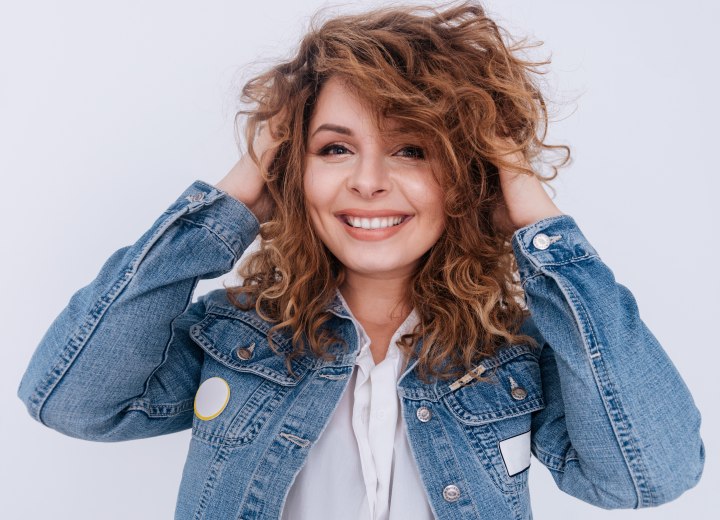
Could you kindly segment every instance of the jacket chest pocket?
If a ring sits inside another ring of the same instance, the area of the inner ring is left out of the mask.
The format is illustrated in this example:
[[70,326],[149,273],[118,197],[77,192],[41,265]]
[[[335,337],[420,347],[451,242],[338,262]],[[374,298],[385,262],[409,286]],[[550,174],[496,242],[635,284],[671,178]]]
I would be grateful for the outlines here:
[[268,345],[266,332],[237,317],[235,312],[211,307],[203,320],[190,328],[190,336],[206,353],[195,398],[192,435],[209,444],[237,445],[252,442],[281,405],[306,374],[309,367],[305,361],[293,361],[294,378],[286,369],[284,356],[275,353]]
[[500,359],[491,359],[481,365],[485,368],[483,374],[489,381],[476,381],[450,391],[443,396],[444,403],[460,423],[475,454],[493,481],[501,491],[508,493],[524,491],[526,487],[531,453],[531,425],[532,413],[544,407],[538,360],[528,346],[515,346],[500,354]]

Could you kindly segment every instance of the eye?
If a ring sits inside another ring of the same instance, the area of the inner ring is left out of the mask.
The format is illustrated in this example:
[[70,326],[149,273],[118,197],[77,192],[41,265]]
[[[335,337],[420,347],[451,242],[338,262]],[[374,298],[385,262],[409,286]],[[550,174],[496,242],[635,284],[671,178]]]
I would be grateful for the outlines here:
[[[426,157],[423,149],[417,146],[406,146],[396,153],[402,156],[413,159],[423,159]],[[340,144],[331,144],[324,147],[319,151],[319,155],[327,155],[325,156],[334,155],[344,155],[351,152],[344,146]]]
[[330,144],[321,149],[319,153],[321,155],[341,155],[345,152],[350,151],[347,148],[339,144]]
[[407,146],[403,148],[397,153],[404,155],[402,156],[415,159],[424,159],[425,157],[424,151],[422,148],[415,146]]

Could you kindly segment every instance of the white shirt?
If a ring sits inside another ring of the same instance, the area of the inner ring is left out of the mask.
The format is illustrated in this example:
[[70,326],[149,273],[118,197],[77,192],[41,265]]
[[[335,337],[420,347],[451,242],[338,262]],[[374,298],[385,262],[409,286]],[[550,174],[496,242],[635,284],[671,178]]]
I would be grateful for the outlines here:
[[395,343],[403,333],[410,333],[419,319],[414,309],[392,337],[385,359],[375,365],[370,348],[370,340],[339,291],[338,296],[352,318],[359,338],[360,348],[350,382],[326,428],[308,454],[307,460],[291,486],[282,514],[282,520],[356,519],[361,520],[430,520],[434,519],[408,440],[396,387],[404,359]]

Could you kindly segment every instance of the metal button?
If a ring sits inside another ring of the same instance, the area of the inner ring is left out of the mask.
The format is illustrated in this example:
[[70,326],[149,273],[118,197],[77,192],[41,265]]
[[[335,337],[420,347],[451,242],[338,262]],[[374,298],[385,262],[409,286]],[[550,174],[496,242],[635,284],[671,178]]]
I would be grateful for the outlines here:
[[255,347],[255,343],[253,341],[249,346],[245,347],[239,347],[235,350],[235,354],[239,359],[243,360],[247,360],[251,358]]
[[460,491],[458,487],[454,485],[447,485],[443,490],[443,496],[445,500],[449,502],[453,502],[458,500],[460,496]]
[[417,411],[416,414],[417,418],[422,422],[427,422],[431,419],[432,414],[429,408],[425,406],[421,406]]
[[205,192],[201,192],[191,195],[187,196],[186,198],[191,202],[199,202],[203,200],[205,196]]
[[526,398],[527,396],[527,391],[523,388],[518,386],[518,387],[513,388],[511,391],[511,396],[516,400],[522,400]]
[[534,236],[532,243],[538,249],[543,250],[548,248],[550,244],[550,239],[545,233],[539,233]]

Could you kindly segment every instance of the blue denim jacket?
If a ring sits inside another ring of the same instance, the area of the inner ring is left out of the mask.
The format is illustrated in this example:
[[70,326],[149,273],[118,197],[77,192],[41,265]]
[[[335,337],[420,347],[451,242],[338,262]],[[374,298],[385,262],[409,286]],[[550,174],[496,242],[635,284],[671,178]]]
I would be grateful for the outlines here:
[[[346,390],[358,351],[356,331],[341,301],[332,302],[333,325],[350,346],[328,362],[307,356],[294,361],[295,379],[268,346],[265,332],[272,326],[252,311],[243,312],[227,301],[223,288],[191,301],[198,279],[216,278],[230,271],[260,230],[256,218],[242,203],[207,183],[196,180],[134,244],[114,252],[91,283],[76,292],[42,338],[19,385],[18,394],[35,420],[64,434],[93,441],[114,442],[162,435],[193,428],[175,512],[175,518],[240,519],[280,518],[289,488]],[[699,481],[704,462],[704,447],[699,435],[700,415],[680,375],[640,317],[633,294],[617,281],[568,214],[541,220],[514,232],[513,247],[531,315],[521,327],[543,347],[509,346],[478,366],[492,381],[424,384],[415,376],[416,356],[399,379],[397,390],[411,446],[434,515],[440,519],[531,519],[527,469],[510,471],[500,444],[530,431],[528,447],[564,492],[604,508],[651,507],[672,500]],[[205,421],[194,415],[194,399],[200,383],[215,375],[227,381],[231,393],[222,414]],[[282,350],[290,348],[289,337],[276,337]]]

